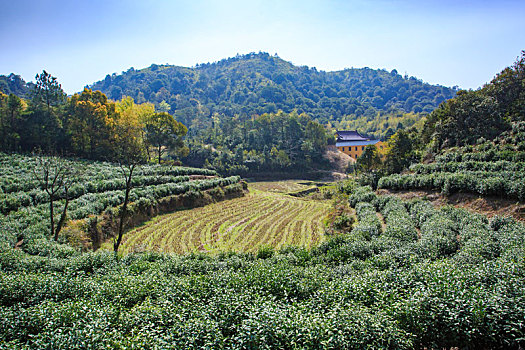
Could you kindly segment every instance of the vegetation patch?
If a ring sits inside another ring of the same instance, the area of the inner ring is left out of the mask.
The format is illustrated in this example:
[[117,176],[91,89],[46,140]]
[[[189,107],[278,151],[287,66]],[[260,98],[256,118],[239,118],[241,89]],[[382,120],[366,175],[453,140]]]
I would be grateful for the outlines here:
[[[78,246],[96,246],[99,238],[93,240],[88,234],[89,227],[96,226],[100,215],[117,218],[125,199],[126,182],[118,165],[112,163],[70,160],[62,158],[0,154],[0,170],[3,175],[0,179],[0,210],[4,215],[0,216],[0,248],[8,249],[15,246],[33,254],[48,255],[52,249],[64,250],[64,254],[71,254],[73,249],[71,245],[59,244],[68,242]],[[168,203],[163,198],[174,196],[182,196],[185,200],[182,205],[187,204],[202,196],[201,192],[239,184],[240,177],[220,178],[213,170],[154,165],[143,165],[138,168],[132,180],[129,195],[130,204],[128,220],[132,222],[140,217],[153,215],[156,209],[164,206],[158,203]],[[67,169],[76,169],[61,186],[56,185],[51,196],[35,174],[41,173],[45,168],[53,174],[63,174],[58,172]],[[116,233],[116,227],[107,227],[106,237]],[[61,235],[58,229],[63,221],[64,231]],[[52,230],[51,217],[56,225]],[[50,242],[51,238],[59,243]],[[133,213],[138,215],[133,220]]]

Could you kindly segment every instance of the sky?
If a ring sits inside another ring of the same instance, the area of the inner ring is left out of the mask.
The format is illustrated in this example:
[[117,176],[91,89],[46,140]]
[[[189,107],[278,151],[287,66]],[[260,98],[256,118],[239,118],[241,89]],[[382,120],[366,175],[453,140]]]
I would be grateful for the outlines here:
[[120,73],[132,67],[139,69],[154,64],[170,64],[189,67],[241,54],[263,51],[280,57],[297,65],[305,65],[326,71],[366,67],[393,70],[416,77],[428,83],[476,90],[506,67],[512,64],[525,48],[525,0],[470,1],[432,0],[259,0],[87,0],[0,0],[2,14],[0,22],[0,74],[17,73],[29,82],[44,69],[57,78],[67,93],[72,94],[112,73]]

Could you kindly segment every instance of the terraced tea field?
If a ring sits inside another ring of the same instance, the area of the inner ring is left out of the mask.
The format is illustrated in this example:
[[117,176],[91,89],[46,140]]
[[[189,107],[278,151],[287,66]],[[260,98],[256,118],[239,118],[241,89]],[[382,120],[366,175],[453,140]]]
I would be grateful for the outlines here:
[[[203,207],[159,216],[126,234],[121,249],[126,253],[141,250],[182,253],[194,252],[242,251],[246,252],[255,251],[262,245],[270,245],[276,248],[289,244],[310,247],[324,240],[324,229],[322,221],[329,211],[330,201],[313,200],[293,197],[279,191],[270,191],[260,183],[250,184],[250,193],[244,197],[217,203]],[[298,185],[294,189],[302,187]]]

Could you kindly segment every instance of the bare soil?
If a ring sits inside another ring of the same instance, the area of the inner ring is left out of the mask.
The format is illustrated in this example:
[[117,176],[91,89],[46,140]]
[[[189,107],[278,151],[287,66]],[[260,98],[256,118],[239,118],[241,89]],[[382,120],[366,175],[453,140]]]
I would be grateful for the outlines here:
[[324,157],[330,161],[333,170],[338,173],[345,173],[349,163],[352,161],[352,158],[337,149],[336,146],[328,146],[325,152]]
[[377,192],[383,195],[392,194],[404,199],[423,198],[430,201],[434,206],[439,207],[446,205],[452,205],[460,208],[464,208],[470,211],[483,214],[490,218],[494,216],[510,216],[520,221],[525,222],[525,203],[521,203],[516,200],[498,197],[483,197],[477,194],[463,193],[456,193],[449,196],[445,196],[438,192],[430,191],[393,191],[382,189]]

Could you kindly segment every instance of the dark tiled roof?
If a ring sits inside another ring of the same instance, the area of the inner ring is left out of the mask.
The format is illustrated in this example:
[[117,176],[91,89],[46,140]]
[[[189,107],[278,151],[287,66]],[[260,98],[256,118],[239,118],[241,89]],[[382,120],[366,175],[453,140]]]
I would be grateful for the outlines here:
[[369,140],[368,138],[364,137],[357,132],[357,130],[352,130],[350,131],[338,131],[336,132],[337,136],[337,140],[338,142],[345,141],[364,141]]
[[379,140],[359,140],[357,141],[337,141],[336,143],[336,147],[353,146],[361,146],[374,145],[381,141]]

